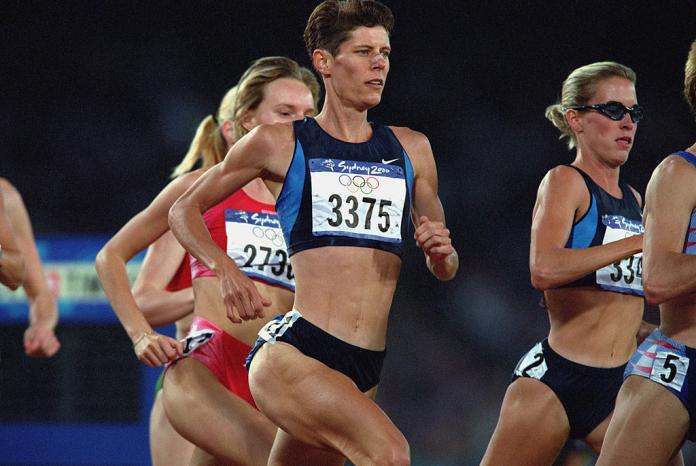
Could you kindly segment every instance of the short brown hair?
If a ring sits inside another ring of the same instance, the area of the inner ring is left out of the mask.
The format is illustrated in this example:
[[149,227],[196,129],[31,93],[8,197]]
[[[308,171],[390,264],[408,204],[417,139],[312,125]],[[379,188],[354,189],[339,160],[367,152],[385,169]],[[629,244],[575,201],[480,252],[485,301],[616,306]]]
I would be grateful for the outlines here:
[[309,17],[304,33],[304,39],[310,58],[316,49],[325,49],[333,55],[337,53],[340,46],[348,37],[351,31],[362,26],[368,27],[381,26],[390,34],[394,24],[394,18],[390,8],[375,0],[325,0],[316,7]]
[[684,90],[684,96],[690,107],[692,113],[696,118],[696,40],[694,40],[691,45],[690,52],[689,52],[685,67]]

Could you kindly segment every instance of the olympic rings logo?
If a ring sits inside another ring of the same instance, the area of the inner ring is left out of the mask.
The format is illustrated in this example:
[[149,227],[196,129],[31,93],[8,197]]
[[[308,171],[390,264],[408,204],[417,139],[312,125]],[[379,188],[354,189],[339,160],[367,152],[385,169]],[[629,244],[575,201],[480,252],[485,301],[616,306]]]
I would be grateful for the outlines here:
[[277,247],[284,247],[284,240],[281,234],[278,233],[277,229],[269,228],[264,228],[256,226],[252,228],[252,232],[255,237],[262,239],[264,238],[268,240]]
[[359,175],[353,175],[353,176],[342,174],[339,178],[339,183],[346,188],[350,193],[355,193],[360,190],[363,194],[370,194],[380,186],[380,183],[378,179],[372,176],[366,177]]

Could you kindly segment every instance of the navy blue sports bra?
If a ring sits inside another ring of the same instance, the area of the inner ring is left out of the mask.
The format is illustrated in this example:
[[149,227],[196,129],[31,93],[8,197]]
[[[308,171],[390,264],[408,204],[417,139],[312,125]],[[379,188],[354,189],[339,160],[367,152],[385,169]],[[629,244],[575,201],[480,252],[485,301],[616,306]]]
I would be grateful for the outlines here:
[[[642,211],[635,196],[629,186],[622,179],[618,180],[623,195],[621,199],[615,198],[594,182],[590,176],[577,167],[569,165],[583,177],[590,193],[590,206],[584,216],[573,224],[565,248],[588,248],[619,240],[633,235],[642,234],[644,230],[642,223]],[[642,279],[642,252],[617,261],[564,286],[565,287],[594,286],[611,291],[643,296]]]
[[348,143],[335,139],[327,133],[311,118],[294,122],[295,150],[276,207],[290,255],[306,249],[328,246],[354,246],[381,249],[402,256],[403,242],[409,235],[413,177],[413,169],[407,154],[391,130],[387,126],[373,125],[371,139],[362,143]]

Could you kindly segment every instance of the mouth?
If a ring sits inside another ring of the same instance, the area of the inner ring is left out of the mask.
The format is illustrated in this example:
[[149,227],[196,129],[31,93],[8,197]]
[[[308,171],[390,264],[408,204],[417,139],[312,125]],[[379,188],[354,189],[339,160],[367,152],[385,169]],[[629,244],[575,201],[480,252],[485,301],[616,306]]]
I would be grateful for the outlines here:
[[367,85],[380,88],[384,86],[384,80],[382,79],[373,79],[366,82]]
[[632,138],[627,136],[626,136],[616,139],[616,141],[621,147],[630,148],[632,144]]

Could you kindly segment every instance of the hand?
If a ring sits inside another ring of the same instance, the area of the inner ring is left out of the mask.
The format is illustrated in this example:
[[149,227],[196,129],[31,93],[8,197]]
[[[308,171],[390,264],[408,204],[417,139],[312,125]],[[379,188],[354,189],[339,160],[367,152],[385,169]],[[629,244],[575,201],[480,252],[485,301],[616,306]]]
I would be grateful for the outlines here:
[[415,231],[414,237],[418,246],[422,249],[433,265],[443,261],[454,252],[450,236],[450,230],[446,228],[442,222],[437,222],[431,221],[425,216],[421,216],[419,220],[419,224]]
[[37,324],[31,324],[26,330],[24,334],[24,342],[25,354],[31,357],[44,358],[53,357],[60,348],[60,343],[55,335],[53,328],[45,325]]
[[227,310],[227,316],[233,323],[240,323],[244,320],[249,320],[265,317],[263,309],[272,305],[272,302],[260,295],[253,281],[237,268],[230,268],[222,274],[218,273],[220,284],[221,294]]
[[174,360],[183,355],[183,344],[177,340],[153,331],[141,333],[136,339],[133,344],[133,348],[136,355],[141,362],[150,367],[156,368]]

